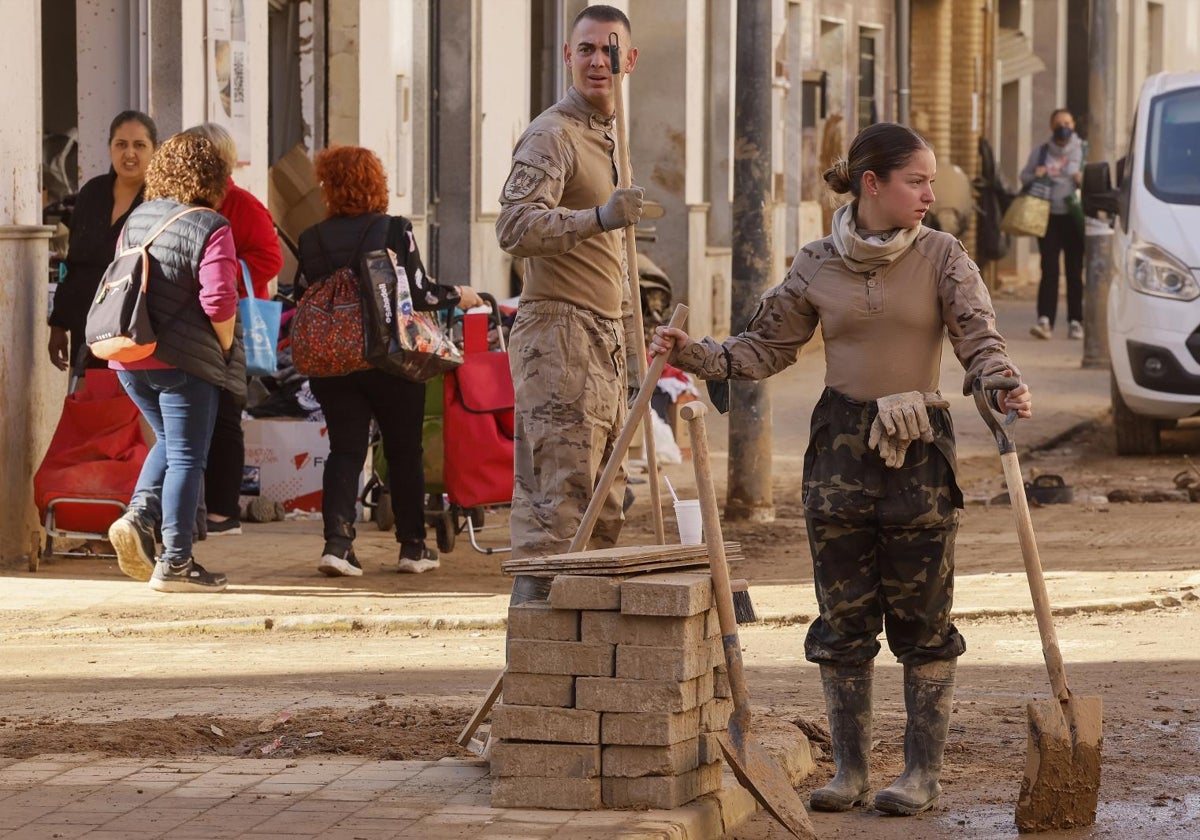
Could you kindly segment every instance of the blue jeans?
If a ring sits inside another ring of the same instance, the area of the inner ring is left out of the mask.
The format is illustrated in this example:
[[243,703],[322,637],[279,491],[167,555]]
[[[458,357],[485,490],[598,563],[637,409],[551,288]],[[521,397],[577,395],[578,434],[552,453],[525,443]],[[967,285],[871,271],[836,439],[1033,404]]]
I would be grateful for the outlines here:
[[151,427],[157,439],[147,455],[129,507],[161,530],[163,547],[161,558],[178,564],[191,558],[196,516],[205,466],[217,411],[219,390],[217,386],[181,369],[118,370],[119,381]]

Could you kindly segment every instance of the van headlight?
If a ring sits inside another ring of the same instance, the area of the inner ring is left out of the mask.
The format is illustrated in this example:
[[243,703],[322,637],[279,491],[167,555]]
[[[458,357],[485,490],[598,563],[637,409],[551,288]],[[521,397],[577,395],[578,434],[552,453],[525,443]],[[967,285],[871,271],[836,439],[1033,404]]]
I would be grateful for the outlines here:
[[1154,296],[1183,301],[1190,301],[1200,296],[1200,286],[1190,269],[1170,254],[1155,245],[1140,243],[1130,247],[1127,257],[1127,276],[1132,287],[1137,291]]

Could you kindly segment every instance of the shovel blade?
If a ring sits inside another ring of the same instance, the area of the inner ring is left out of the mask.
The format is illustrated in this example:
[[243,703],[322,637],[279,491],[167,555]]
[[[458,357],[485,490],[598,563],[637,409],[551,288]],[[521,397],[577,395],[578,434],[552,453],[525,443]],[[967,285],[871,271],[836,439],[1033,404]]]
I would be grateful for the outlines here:
[[1020,832],[1030,832],[1067,829],[1095,824],[1101,768],[1102,726],[1102,701],[1099,696],[1087,697],[1072,696],[1068,701],[1048,700],[1028,704],[1028,740],[1025,772],[1016,809],[1016,824]]
[[784,772],[759,743],[744,733],[737,733],[731,730],[718,733],[718,739],[727,762],[739,781],[778,822],[800,840],[816,840],[816,836],[801,800]]

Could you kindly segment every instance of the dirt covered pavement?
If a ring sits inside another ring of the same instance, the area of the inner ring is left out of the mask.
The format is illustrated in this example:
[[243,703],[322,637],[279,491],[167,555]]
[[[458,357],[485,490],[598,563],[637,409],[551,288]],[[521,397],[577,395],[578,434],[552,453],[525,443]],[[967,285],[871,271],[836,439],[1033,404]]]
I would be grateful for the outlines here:
[[[387,569],[396,554],[390,538],[364,525],[356,548],[367,572],[363,578],[328,580],[314,572],[321,525],[303,521],[246,526],[245,536],[210,540],[197,548],[200,561],[230,574],[231,590],[220,595],[159,596],[121,576],[112,561],[53,559],[34,575],[16,568],[0,572],[0,688],[0,766],[30,755],[73,753],[136,757],[241,756],[247,761],[345,755],[384,760],[466,755],[452,739],[503,663],[503,624],[509,581],[498,573],[499,557],[476,554],[463,541],[433,574],[403,577]],[[1098,838],[1200,838],[1200,506],[1182,501],[1112,504],[1106,496],[1179,499],[1175,479],[1200,451],[1200,430],[1169,432],[1162,456],[1117,459],[1103,415],[1019,451],[1026,475],[1060,475],[1073,490],[1075,503],[1033,508],[1033,518],[1071,686],[1077,694],[1103,696],[1105,738],[1097,826],[1054,836]],[[933,812],[911,819],[885,818],[871,811],[812,816],[822,838],[1014,838],[1013,814],[1026,754],[1026,701],[1049,693],[1010,508],[986,502],[1005,491],[997,457],[967,440],[960,476],[969,503],[962,516],[957,555],[956,622],[969,643],[960,670],[940,804]],[[761,622],[741,629],[755,711],[804,724],[820,754],[815,774],[801,785],[802,797],[833,774],[822,747],[824,707],[816,668],[803,660],[802,637],[815,609],[806,538],[795,486],[795,428],[781,431],[794,439],[775,467],[777,521],[769,525],[726,525],[726,538],[740,540],[747,558],[733,572],[748,579]],[[903,725],[901,672],[885,649],[878,659],[873,784],[884,787],[901,771]],[[625,540],[629,544],[652,542],[643,486]],[[781,839],[783,832],[761,813],[733,835],[741,840]],[[666,468],[680,493],[692,494],[689,463]],[[488,514],[487,546],[503,543],[503,511]],[[955,420],[966,434],[972,419],[955,404]],[[1078,373],[1063,366],[1064,381]]]

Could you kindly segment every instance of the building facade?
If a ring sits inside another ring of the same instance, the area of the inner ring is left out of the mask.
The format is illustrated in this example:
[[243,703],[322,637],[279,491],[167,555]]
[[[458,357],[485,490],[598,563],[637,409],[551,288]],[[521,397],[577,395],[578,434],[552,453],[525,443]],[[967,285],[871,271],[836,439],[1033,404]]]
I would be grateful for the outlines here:
[[[0,146],[6,170],[0,189],[0,321],[11,337],[0,378],[6,409],[0,444],[14,466],[0,485],[0,503],[23,514],[0,528],[0,564],[29,550],[37,530],[28,481],[49,440],[67,384],[46,360],[46,256],[52,230],[42,225],[42,206],[108,169],[107,124],[121,110],[138,107],[156,118],[162,137],[209,119],[229,126],[240,146],[236,181],[277,208],[270,168],[297,146],[306,156],[330,144],[356,143],[376,150],[390,174],[391,211],[413,219],[432,273],[446,282],[469,283],[504,299],[519,291],[510,259],[496,244],[493,228],[514,142],[535,115],[560,97],[567,83],[561,48],[585,0],[0,0],[0,61],[6,82]],[[875,121],[897,119],[898,86],[908,76],[912,124],[932,139],[943,172],[956,165],[968,179],[978,174],[978,140],[985,137],[995,149],[1001,175],[1012,185],[1031,147],[1042,139],[1050,110],[1065,104],[1087,132],[1088,15],[1092,2],[1109,3],[1116,21],[1116,137],[1125,136],[1140,82],[1152,71],[1200,66],[1200,4],[1191,0],[757,0],[770,9],[773,97],[772,169],[774,266],[779,279],[801,244],[825,234],[831,212],[821,174],[859,129]],[[663,217],[647,224],[642,249],[669,275],[676,299],[689,303],[692,332],[722,334],[729,329],[734,117],[737,0],[612,0],[631,17],[640,62],[627,83],[627,120],[635,182],[666,210]],[[907,74],[897,73],[897,15],[907,14],[912,34]],[[1033,276],[1030,243],[1018,243],[1004,270]]]

